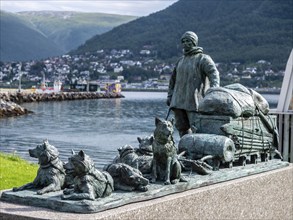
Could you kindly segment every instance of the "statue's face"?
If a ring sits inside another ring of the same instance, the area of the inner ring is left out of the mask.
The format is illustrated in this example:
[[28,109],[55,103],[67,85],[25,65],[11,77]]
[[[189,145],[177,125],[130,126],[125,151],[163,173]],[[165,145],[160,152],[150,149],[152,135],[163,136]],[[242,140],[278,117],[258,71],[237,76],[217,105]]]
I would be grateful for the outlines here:
[[183,38],[181,42],[182,44],[182,48],[183,46],[184,51],[188,51],[194,47],[194,45],[191,39],[187,38]]

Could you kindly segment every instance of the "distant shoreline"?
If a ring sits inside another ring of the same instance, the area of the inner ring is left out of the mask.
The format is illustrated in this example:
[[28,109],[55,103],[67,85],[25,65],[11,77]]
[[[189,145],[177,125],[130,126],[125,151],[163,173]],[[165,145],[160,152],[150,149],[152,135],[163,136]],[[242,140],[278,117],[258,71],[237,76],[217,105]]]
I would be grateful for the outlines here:
[[[162,89],[146,89],[130,88],[122,88],[122,94],[124,91],[129,92],[168,92],[168,90]],[[282,89],[279,88],[277,89],[252,89],[255,91],[261,94],[274,94],[278,95],[280,94],[280,90]]]
[[274,94],[279,95],[281,91],[281,89],[280,88],[274,89],[266,89],[260,88],[262,89],[252,89],[255,91],[261,94]]
[[[123,91],[130,92],[168,92],[168,90],[166,89],[153,89],[135,88],[122,88],[121,94]],[[260,89],[251,88],[255,91],[261,94],[274,94],[279,95],[281,90],[280,88],[273,89],[265,88],[258,88]],[[14,89],[0,88],[0,93],[6,92],[13,93],[17,92],[18,90],[19,89]],[[23,91],[30,92],[30,89],[26,89]]]

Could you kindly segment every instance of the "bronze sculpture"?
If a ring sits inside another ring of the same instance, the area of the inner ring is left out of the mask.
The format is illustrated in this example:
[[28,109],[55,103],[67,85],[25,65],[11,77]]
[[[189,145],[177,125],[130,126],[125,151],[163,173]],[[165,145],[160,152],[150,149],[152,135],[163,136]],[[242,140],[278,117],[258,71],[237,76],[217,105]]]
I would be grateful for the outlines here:
[[69,200],[81,200],[83,199],[94,200],[97,198],[105,197],[111,195],[112,191],[114,190],[114,186],[113,179],[109,173],[105,172],[101,172],[95,168],[94,163],[91,158],[87,155],[82,150],[77,154],[73,153],[71,157],[68,159],[68,163],[64,165],[65,169],[74,171],[74,188],[65,189],[61,198]]
[[152,178],[151,182],[153,183],[159,180],[163,180],[165,185],[174,184],[178,183],[180,181],[184,182],[186,181],[181,175],[181,170],[182,172],[181,166],[177,158],[177,149],[173,137],[174,127],[174,121],[161,120],[156,117],[155,122],[156,127],[154,132],[153,151],[153,161],[152,174]]
[[58,150],[54,146],[49,144],[48,140],[45,140],[42,145],[37,145],[37,147],[33,149],[29,149],[29,153],[31,157],[38,158],[40,166],[38,170],[37,175],[33,182],[24,185],[20,187],[13,188],[13,191],[17,191],[29,189],[38,189],[37,194],[42,194],[50,192],[59,191],[63,187],[65,179],[65,171],[62,163],[59,158],[59,154]]
[[145,178],[141,172],[137,169],[130,166],[124,163],[114,163],[108,165],[104,167],[104,170],[110,173],[114,180],[114,186],[115,190],[132,191],[137,190],[135,191],[140,191],[144,192],[148,190],[147,184],[148,185],[149,184],[149,180]]
[[219,73],[214,62],[213,61],[210,56],[203,53],[203,48],[198,47],[198,37],[194,32],[186,31],[181,38],[181,42],[184,50],[184,54],[177,62],[170,80],[169,85],[167,101],[167,105],[172,109],[175,115],[175,126],[179,132],[180,137],[187,133],[191,133],[191,129],[194,116],[198,111],[198,104],[208,87],[218,87],[220,83]]

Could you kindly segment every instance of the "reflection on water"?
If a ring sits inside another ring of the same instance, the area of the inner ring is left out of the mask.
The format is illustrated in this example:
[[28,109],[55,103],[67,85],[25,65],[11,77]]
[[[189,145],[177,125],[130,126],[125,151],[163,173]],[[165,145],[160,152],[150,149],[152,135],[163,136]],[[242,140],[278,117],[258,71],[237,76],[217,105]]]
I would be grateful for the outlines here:
[[[29,157],[27,149],[32,148],[41,143],[44,139],[48,139],[50,143],[58,148],[62,160],[66,161],[68,156],[71,154],[71,149],[78,151],[82,149],[93,158],[98,168],[111,161],[117,153],[117,148],[127,144],[137,147],[138,145],[137,136],[143,137],[152,134],[155,127],[155,117],[165,118],[167,113],[167,107],[165,103],[167,94],[162,92],[123,92],[126,98],[120,99],[104,99],[55,102],[27,103],[22,106],[34,111],[34,114],[14,118],[0,119],[0,130],[1,134],[0,151],[11,153],[15,151],[19,155],[28,160],[36,162],[37,160]],[[175,132],[175,138],[178,144],[178,134]]]

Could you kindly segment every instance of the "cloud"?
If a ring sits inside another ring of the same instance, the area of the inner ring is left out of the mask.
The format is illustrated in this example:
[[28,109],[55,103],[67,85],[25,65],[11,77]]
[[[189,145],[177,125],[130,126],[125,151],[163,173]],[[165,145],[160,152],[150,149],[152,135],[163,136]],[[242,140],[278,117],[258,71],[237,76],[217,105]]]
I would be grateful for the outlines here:
[[44,10],[65,11],[95,12],[99,12],[113,14],[131,15],[140,16],[145,16],[160,10],[164,9],[178,0],[116,0],[86,0],[82,1],[78,0],[64,0],[66,1],[58,0],[40,0],[30,1],[20,0],[16,1],[12,0],[0,0],[1,10],[12,12],[27,11],[40,11]]

